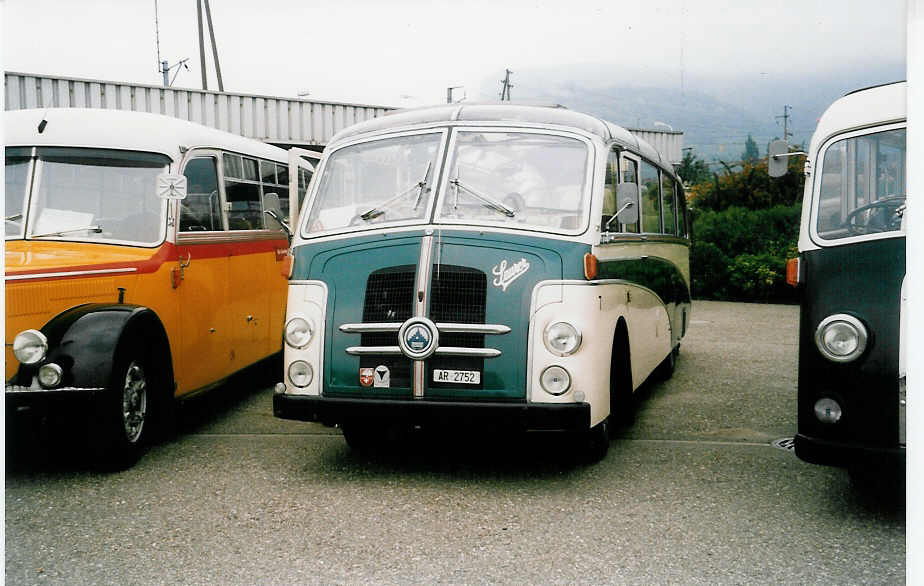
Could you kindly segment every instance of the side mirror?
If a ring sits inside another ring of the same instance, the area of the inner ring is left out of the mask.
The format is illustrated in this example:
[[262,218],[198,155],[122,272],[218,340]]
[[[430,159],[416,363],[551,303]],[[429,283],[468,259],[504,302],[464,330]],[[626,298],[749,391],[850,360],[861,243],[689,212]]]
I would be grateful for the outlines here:
[[617,211],[616,216],[621,224],[633,224],[637,222],[639,218],[639,190],[637,184],[633,183],[619,183],[617,190]]
[[180,174],[170,174],[164,173],[157,176],[156,181],[156,191],[159,198],[167,200],[182,200],[186,198],[187,194],[187,180],[185,176]]
[[290,240],[292,236],[292,232],[289,226],[282,218],[282,214],[278,194],[272,192],[264,194],[263,201],[264,213],[274,220],[286,233]]
[[773,178],[777,178],[785,175],[788,169],[788,156],[780,156],[783,155],[788,155],[789,149],[788,143],[784,140],[775,140],[768,145],[768,175]]

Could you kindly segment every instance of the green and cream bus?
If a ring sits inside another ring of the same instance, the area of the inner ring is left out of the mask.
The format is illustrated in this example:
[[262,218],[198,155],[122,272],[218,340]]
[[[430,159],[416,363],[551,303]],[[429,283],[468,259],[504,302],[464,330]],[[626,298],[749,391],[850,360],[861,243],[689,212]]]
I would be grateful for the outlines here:
[[650,375],[670,376],[690,316],[688,223],[683,189],[670,164],[649,145],[615,124],[563,108],[496,104],[456,104],[404,111],[355,125],[335,136],[325,151],[297,225],[287,303],[284,380],[275,387],[274,412],[277,417],[338,425],[353,449],[377,443],[387,426],[477,426],[488,423],[514,429],[572,431],[591,460],[606,455],[612,423],[630,418],[634,393]]

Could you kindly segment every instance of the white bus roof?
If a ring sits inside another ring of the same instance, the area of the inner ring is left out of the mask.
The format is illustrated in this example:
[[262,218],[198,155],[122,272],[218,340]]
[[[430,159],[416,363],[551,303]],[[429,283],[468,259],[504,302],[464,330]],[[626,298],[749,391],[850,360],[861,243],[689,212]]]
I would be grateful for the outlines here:
[[605,141],[612,141],[641,154],[650,160],[673,172],[672,164],[662,157],[656,149],[624,128],[590,115],[570,110],[559,105],[547,106],[525,105],[506,102],[490,103],[448,104],[396,111],[377,118],[358,123],[339,132],[330,141],[330,145],[364,134],[370,134],[444,122],[508,122],[514,125],[534,126],[545,125],[576,128],[600,137]]
[[863,89],[852,92],[835,101],[824,113],[820,119],[812,138],[810,152],[815,153],[820,146],[833,135],[875,125],[904,121],[907,115],[906,82],[902,81]]
[[[9,111],[4,113],[3,136],[5,146],[60,146],[115,149],[163,153],[176,162],[181,155],[180,146],[189,149],[200,147],[218,148],[281,162],[287,162],[287,154],[285,150],[258,141],[168,116],[140,112],[100,109],[68,108],[50,108]],[[43,119],[48,121],[41,133],[38,128]]]

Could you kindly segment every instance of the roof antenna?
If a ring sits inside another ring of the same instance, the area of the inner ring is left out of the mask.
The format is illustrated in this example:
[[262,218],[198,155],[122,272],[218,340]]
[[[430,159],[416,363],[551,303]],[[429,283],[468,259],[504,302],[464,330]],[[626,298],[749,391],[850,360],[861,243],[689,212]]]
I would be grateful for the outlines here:
[[46,109],[40,122],[37,129],[39,134],[42,134],[45,129],[47,125],[47,121],[46,117],[47,113],[47,109]]

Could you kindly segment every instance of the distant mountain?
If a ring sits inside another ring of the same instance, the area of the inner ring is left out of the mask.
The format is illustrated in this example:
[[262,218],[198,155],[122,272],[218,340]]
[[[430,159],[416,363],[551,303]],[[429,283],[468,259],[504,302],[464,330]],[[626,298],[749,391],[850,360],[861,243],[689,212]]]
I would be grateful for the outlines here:
[[[630,128],[663,129],[662,123],[684,132],[684,147],[691,147],[697,156],[709,162],[739,160],[749,132],[763,153],[769,141],[783,136],[783,105],[789,105],[789,127],[791,144],[807,144],[820,116],[831,102],[854,89],[905,79],[904,62],[829,70],[819,74],[791,73],[784,79],[775,79],[757,72],[748,80],[705,76],[689,77],[680,88],[679,75],[667,76],[650,70],[632,71],[610,65],[589,65],[516,71],[512,79],[514,100],[561,104],[571,109],[586,112]],[[500,73],[486,79],[500,79]],[[481,87],[489,87],[493,82],[486,82]]]

